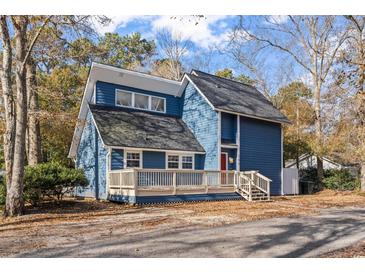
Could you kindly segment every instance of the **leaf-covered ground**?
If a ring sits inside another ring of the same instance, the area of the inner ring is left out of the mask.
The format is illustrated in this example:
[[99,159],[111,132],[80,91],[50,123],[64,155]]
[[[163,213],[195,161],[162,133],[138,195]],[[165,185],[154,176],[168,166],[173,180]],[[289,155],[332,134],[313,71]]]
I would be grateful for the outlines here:
[[326,253],[321,256],[323,258],[365,258],[365,242],[361,242],[356,245],[341,249]]
[[36,208],[27,207],[26,215],[14,218],[0,218],[0,256],[11,256],[43,248],[49,248],[57,246],[72,246],[75,241],[87,241],[87,239],[108,237],[111,233],[128,233],[132,235],[148,231],[154,231],[170,229],[177,229],[194,226],[198,228],[223,225],[275,217],[283,217],[316,214],[320,208],[356,206],[365,207],[365,196],[361,193],[324,191],[315,195],[284,197],[278,197],[269,202],[224,201],[144,206],[134,206],[105,202],[99,202],[91,200],[79,200],[69,199],[59,203],[47,202]]

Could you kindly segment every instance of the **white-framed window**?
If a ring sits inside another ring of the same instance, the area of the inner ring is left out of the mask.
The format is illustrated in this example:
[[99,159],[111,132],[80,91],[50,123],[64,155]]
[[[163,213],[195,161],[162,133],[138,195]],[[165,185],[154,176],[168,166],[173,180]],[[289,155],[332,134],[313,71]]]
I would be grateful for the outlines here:
[[151,99],[151,109],[152,111],[165,112],[165,102],[166,102],[165,98],[163,98],[152,96]]
[[193,156],[181,156],[181,168],[184,169],[193,169]]
[[116,106],[120,106],[124,107],[141,109],[146,110],[157,112],[166,113],[166,99],[162,97],[155,96],[149,95],[133,92],[122,90],[117,89],[116,92],[116,103],[115,101]]
[[167,164],[168,169],[179,169],[179,155],[168,155]]
[[132,107],[133,105],[133,93],[126,91],[119,90],[116,95],[116,105],[127,107]]
[[141,94],[134,94],[134,106],[135,108],[144,109],[148,110],[149,108],[149,96]]
[[167,169],[190,169],[190,170],[194,169],[194,155],[174,154],[167,154],[167,164],[166,162]]
[[141,157],[141,152],[135,151],[127,151],[125,155],[126,159],[126,168],[140,168],[142,167],[141,162],[142,158]]

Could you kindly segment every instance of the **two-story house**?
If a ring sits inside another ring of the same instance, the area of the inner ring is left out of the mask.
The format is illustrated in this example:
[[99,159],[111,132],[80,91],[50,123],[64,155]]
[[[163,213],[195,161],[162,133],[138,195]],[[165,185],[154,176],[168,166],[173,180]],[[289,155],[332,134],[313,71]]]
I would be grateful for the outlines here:
[[248,200],[261,199],[269,199],[271,195],[280,195],[282,191],[283,141],[282,124],[290,122],[261,93],[251,86],[195,70],[185,74],[181,81],[174,81],[146,74],[97,63],[93,63],[90,70],[69,155],[75,162],[77,168],[83,169],[90,183],[89,187],[79,191],[76,195],[134,203],[148,203],[170,201],[188,201],[244,198]]

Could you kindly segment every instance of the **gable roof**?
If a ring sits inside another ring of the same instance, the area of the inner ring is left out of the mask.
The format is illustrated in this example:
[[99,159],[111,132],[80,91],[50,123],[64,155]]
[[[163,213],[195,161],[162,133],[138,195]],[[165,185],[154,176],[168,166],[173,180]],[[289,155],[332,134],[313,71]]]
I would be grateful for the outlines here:
[[220,77],[196,70],[194,70],[189,74],[187,74],[188,77],[212,105],[215,109],[223,111],[238,113],[244,115],[255,118],[264,119],[280,123],[290,123],[286,116],[281,113],[268,99],[255,88],[249,85],[243,84],[243,83]]
[[143,148],[199,152],[205,153],[203,148],[196,139],[185,123],[181,119],[163,114],[158,114],[145,112],[133,109],[129,109],[118,107],[108,107],[90,104],[89,107],[99,132],[103,141],[106,146]]

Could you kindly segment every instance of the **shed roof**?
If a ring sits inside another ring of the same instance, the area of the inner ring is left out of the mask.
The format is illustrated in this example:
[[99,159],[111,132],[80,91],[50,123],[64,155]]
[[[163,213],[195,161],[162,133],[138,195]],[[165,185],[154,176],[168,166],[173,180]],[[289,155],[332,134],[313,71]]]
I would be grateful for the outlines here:
[[193,70],[188,76],[213,106],[220,110],[237,113],[249,116],[265,119],[282,123],[290,123],[286,116],[281,113],[269,100],[254,87],[232,80],[220,77],[196,70]]
[[185,123],[179,118],[162,114],[150,113],[133,109],[129,109],[118,107],[108,107],[88,104],[104,144],[108,146],[122,147],[145,148],[167,150],[173,150],[199,152],[205,152],[203,148],[196,139]]

